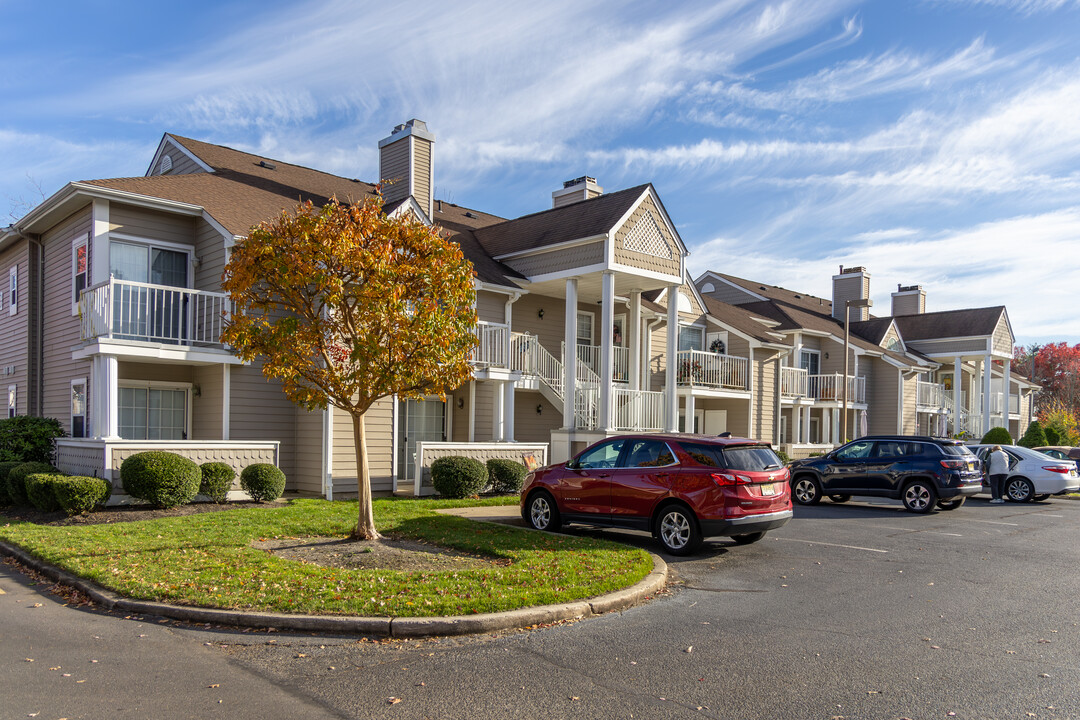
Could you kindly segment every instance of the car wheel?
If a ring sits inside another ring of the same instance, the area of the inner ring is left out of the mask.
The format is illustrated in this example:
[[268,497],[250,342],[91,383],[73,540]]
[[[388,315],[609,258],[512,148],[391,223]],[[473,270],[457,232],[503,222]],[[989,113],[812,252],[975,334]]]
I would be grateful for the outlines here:
[[935,490],[928,482],[921,480],[916,480],[910,484],[904,489],[902,497],[903,503],[906,509],[912,512],[919,513],[928,513],[934,508],[937,500]]
[[1035,493],[1033,485],[1030,480],[1020,477],[1016,477],[1007,479],[1004,490],[1004,494],[1007,499],[1013,502],[1030,502],[1034,497]]
[[851,499],[851,495],[834,494],[836,495],[830,495],[829,498],[833,503],[846,503]]
[[732,536],[733,541],[737,544],[742,545],[750,544],[759,541],[765,536],[765,531],[750,533]]
[[945,511],[949,511],[957,509],[965,504],[966,498],[964,497],[950,500],[938,500],[938,508]]
[[1046,500],[1051,496],[1048,494],[1040,494],[1034,496],[1033,500],[1036,502],[1041,502]]
[[701,537],[697,525],[696,519],[690,511],[681,505],[670,505],[661,512],[657,519],[654,534],[656,538],[665,551],[672,555],[681,556],[693,552],[700,543]]
[[557,506],[551,495],[543,491],[538,491],[531,495],[528,502],[526,520],[533,529],[556,532],[562,524]]
[[815,478],[805,475],[796,478],[792,484],[792,497],[798,504],[805,505],[812,505],[820,502],[822,495],[821,487],[819,483]]

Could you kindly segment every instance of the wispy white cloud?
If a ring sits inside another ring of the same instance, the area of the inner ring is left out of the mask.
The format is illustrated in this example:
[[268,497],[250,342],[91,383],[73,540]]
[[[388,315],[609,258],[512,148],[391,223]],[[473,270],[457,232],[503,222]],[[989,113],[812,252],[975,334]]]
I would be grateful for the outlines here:
[[1006,9],[1024,15],[1031,15],[1056,11],[1063,9],[1075,9],[1080,7],[1080,0],[927,0],[932,3],[974,6],[983,6]]

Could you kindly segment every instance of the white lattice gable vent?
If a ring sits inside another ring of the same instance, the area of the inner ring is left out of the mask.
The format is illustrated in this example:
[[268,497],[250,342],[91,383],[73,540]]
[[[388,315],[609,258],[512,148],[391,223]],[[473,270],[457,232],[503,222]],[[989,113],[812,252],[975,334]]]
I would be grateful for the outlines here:
[[672,256],[672,251],[652,212],[646,212],[630,231],[625,234],[623,240],[624,249],[652,256],[670,260]]
[[160,165],[160,174],[165,174],[172,170],[173,164],[172,160],[171,155],[166,154],[162,158]]

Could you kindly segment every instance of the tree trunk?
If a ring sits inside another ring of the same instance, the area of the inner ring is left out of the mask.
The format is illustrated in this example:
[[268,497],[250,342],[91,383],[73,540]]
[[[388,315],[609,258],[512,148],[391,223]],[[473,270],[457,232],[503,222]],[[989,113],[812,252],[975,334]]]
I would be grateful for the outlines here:
[[354,441],[358,479],[358,523],[353,535],[354,539],[373,540],[381,537],[377,530],[374,522],[369,468],[366,444],[365,413],[354,413],[352,415],[354,435]]

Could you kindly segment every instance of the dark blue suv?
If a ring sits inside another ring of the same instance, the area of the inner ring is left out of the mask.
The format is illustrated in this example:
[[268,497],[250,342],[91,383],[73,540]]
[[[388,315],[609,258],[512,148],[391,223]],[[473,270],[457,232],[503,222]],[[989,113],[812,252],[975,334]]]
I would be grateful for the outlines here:
[[792,500],[801,505],[817,504],[824,495],[835,502],[845,502],[855,495],[900,499],[908,511],[925,514],[936,507],[944,510],[953,510],[963,505],[967,496],[981,492],[981,463],[960,440],[922,436],[867,436],[851,442],[821,457],[798,460],[791,464]]

